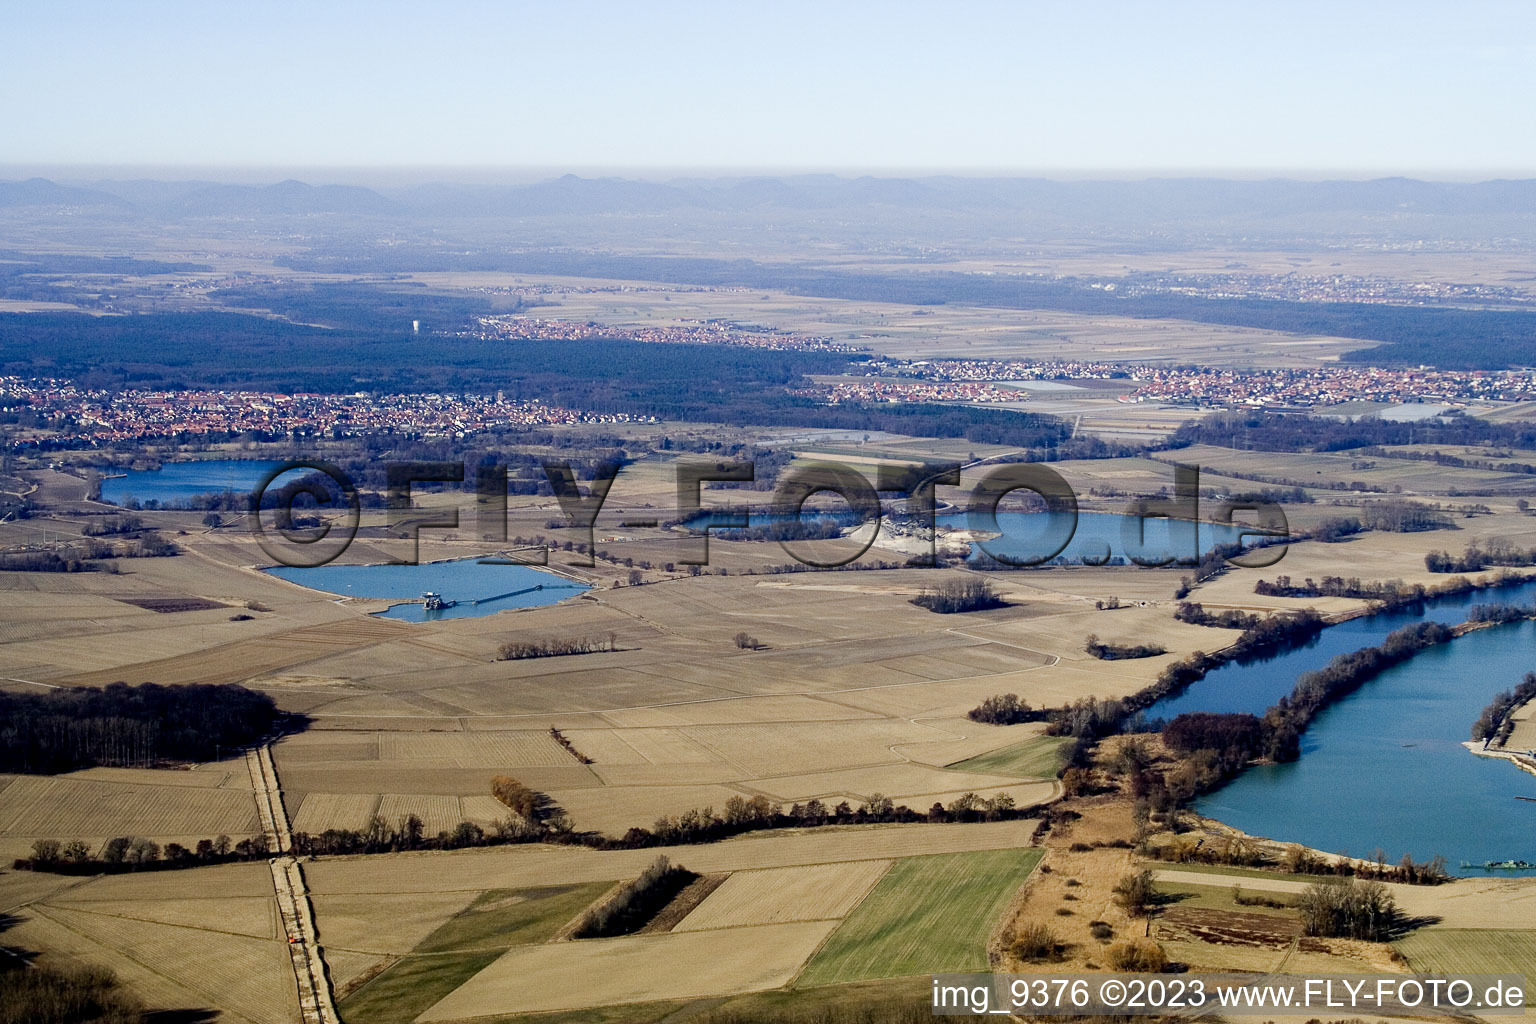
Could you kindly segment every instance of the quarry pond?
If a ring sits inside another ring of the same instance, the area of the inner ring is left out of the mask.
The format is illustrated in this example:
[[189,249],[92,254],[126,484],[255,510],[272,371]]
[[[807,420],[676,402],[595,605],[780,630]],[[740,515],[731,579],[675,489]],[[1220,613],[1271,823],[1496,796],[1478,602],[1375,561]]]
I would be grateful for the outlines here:
[[[586,584],[538,568],[478,558],[468,558],[420,564],[330,565],[311,568],[274,567],[266,570],[269,574],[304,587],[350,597],[400,601],[378,615],[382,617],[416,622],[489,615],[508,609],[535,607],[557,603],[590,589]],[[421,600],[428,592],[439,596],[444,606],[430,610]]]
[[229,491],[248,493],[258,485],[266,474],[285,463],[271,460],[221,459],[164,463],[153,469],[117,471],[105,470],[101,483],[101,501],[119,505],[154,502],[167,507],[187,503],[201,496]]
[[[1505,761],[1475,756],[1462,745],[1470,736],[1470,727],[1496,692],[1510,689],[1536,667],[1536,621],[1480,630],[1425,651],[1387,671],[1322,712],[1301,739],[1301,758],[1291,763],[1253,767],[1195,804],[1198,811],[1254,835],[1296,842],[1321,850],[1370,857],[1379,847],[1395,862],[1408,852],[1421,861],[1442,854],[1456,874],[1532,874],[1536,871],[1482,870],[1487,861],[1536,860],[1536,778]],[[1267,659],[1224,665],[1181,694],[1149,709],[1149,718],[1196,711],[1261,713],[1290,689],[1299,675],[1320,668],[1336,655],[1378,644],[1390,631],[1417,621],[1462,622],[1472,605],[1491,601],[1528,604],[1536,597],[1536,583],[1436,599],[1418,607],[1356,619],[1324,630],[1315,641]]]

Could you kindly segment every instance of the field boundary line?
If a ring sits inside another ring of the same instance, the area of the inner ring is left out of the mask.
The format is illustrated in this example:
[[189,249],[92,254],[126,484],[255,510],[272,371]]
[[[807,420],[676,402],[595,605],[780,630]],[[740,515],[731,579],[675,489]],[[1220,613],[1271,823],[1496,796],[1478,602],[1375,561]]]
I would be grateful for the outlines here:
[[110,946],[98,939],[84,933],[47,913],[47,907],[42,904],[36,904],[37,912],[56,926],[74,935],[79,939],[97,948],[105,951],[111,956],[121,957],[179,989],[198,995],[214,1005],[220,1006],[220,1012],[254,1024],[249,1017],[220,1005],[217,1000],[199,988],[166,974],[151,964],[147,963],[125,950]]
[[[258,941],[271,941],[272,936],[258,936],[247,933],[194,925],[181,924],[106,912],[99,910],[88,909],[89,904],[65,904],[55,908],[93,916],[124,921],[132,921],[169,928],[189,930]],[[38,901],[35,905],[42,907],[53,907],[52,902]],[[181,901],[155,900],[146,902],[162,903]]]

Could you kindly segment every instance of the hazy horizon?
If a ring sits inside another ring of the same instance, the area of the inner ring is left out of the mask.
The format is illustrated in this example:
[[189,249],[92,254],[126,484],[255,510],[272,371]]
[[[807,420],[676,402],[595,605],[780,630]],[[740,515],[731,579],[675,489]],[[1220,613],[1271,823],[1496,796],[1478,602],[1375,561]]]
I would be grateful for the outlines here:
[[70,8],[12,7],[4,17],[9,37],[23,42],[0,68],[0,93],[9,97],[6,158],[15,164],[250,167],[893,169],[966,168],[964,173],[1143,174],[1379,176],[1382,172],[1455,179],[1536,174],[1536,59],[1536,7],[1494,0],[1461,5],[1452,19],[1437,5],[1410,2],[1391,9],[1305,2],[1272,9],[1200,2],[1155,9],[1121,2],[1087,5],[972,3],[942,12],[911,2],[868,7],[789,2],[771,12],[678,2],[647,5],[458,4],[426,10],[394,0],[373,5],[273,3],[253,12],[162,0],[128,8],[98,2]]
[[41,178],[67,184],[116,181],[208,181],[221,184],[267,185],[294,179],[310,185],[354,185],[375,188],[394,188],[430,184],[477,186],[515,186],[549,181],[568,175],[586,179],[610,178],[652,182],[807,177],[917,179],[1037,180],[1063,182],[1126,182],[1215,180],[1253,182],[1365,182],[1402,179],[1431,183],[1462,184],[1536,180],[1536,170],[1486,170],[1452,174],[1426,169],[1268,169],[1198,168],[998,169],[914,167],[581,166],[458,166],[350,165],[62,164],[0,163],[0,182]]

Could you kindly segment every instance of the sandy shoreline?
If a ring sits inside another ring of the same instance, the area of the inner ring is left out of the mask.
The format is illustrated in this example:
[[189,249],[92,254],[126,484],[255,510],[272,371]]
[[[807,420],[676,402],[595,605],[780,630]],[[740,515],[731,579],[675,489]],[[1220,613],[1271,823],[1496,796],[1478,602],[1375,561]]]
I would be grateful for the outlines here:
[[1466,741],[1462,744],[1472,753],[1478,756],[1509,761],[1522,770],[1536,775],[1536,758],[1527,753],[1506,750],[1499,748],[1484,749],[1478,741]]

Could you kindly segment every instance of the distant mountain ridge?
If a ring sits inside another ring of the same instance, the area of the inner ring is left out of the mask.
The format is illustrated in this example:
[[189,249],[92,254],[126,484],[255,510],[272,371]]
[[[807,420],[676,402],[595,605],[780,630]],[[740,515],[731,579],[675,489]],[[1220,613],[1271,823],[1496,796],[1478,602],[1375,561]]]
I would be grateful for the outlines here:
[[92,207],[171,218],[316,215],[462,217],[519,217],[653,214],[671,211],[814,211],[867,209],[1045,213],[1070,219],[1142,221],[1213,220],[1321,215],[1524,216],[1536,215],[1536,179],[1493,180],[1475,183],[1432,182],[1398,177],[1356,181],[1242,180],[1199,178],[1064,181],[1040,178],[924,177],[841,177],[820,174],[676,179],[658,182],[616,177],[585,178],[570,174],[534,184],[497,186],[435,183],[381,190],[346,184],[314,185],[291,179],[268,185],[240,185],[198,181],[105,181],[60,183],[41,178],[0,183],[0,207]]

